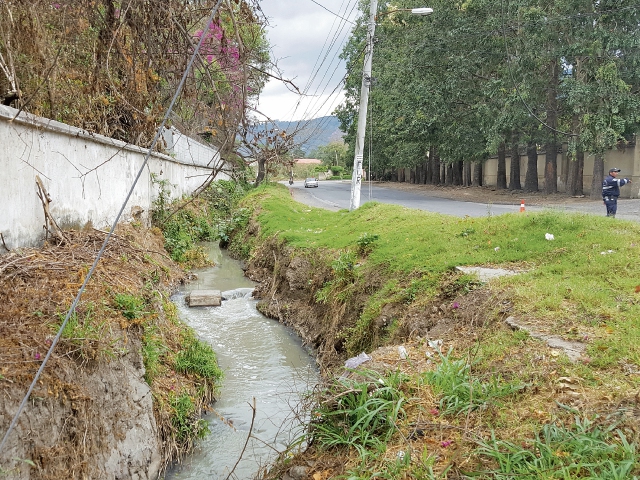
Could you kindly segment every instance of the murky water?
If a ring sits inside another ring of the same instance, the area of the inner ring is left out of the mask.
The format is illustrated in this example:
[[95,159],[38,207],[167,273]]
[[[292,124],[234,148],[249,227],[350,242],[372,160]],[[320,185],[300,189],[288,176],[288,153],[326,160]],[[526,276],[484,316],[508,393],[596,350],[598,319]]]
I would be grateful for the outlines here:
[[[279,323],[263,316],[255,308],[256,301],[251,298],[253,283],[244,277],[240,264],[212,245],[209,256],[217,265],[196,272],[199,278],[174,297],[181,318],[195,330],[199,337],[212,345],[225,375],[220,395],[213,407],[217,413],[206,416],[211,433],[200,442],[196,451],[166,475],[166,480],[205,479],[225,479],[235,466],[248,438],[253,412],[251,405],[255,397],[256,411],[252,435],[245,451],[231,478],[250,479],[275,456],[277,450],[282,451],[297,433],[299,422],[292,411],[298,404],[301,397],[317,383],[318,375],[314,360],[295,334]],[[223,297],[227,298],[220,307],[187,308],[184,296],[193,289],[215,289],[223,291]]]

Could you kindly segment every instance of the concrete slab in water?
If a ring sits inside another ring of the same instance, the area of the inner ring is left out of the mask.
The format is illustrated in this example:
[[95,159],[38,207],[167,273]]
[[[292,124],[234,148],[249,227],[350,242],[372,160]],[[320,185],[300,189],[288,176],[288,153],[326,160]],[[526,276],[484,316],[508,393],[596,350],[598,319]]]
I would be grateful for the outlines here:
[[193,290],[186,299],[190,307],[203,306],[220,306],[222,298],[220,290]]

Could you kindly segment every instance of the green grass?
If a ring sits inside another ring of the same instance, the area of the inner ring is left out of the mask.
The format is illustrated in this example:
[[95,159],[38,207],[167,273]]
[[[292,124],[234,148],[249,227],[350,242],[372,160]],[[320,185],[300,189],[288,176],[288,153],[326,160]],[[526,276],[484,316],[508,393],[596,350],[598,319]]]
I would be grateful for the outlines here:
[[143,361],[145,368],[145,379],[150,386],[159,373],[162,365],[162,357],[169,350],[158,333],[158,328],[155,326],[146,326],[142,339],[142,351]]
[[440,413],[444,415],[455,415],[461,413],[466,413],[479,408],[484,408],[497,403],[498,399],[509,397],[523,390],[526,385],[518,382],[505,382],[498,376],[492,375],[485,383],[472,375],[469,363],[464,359],[452,359],[450,351],[448,355],[441,355],[441,360],[435,371],[429,371],[424,374],[426,382],[432,386],[433,390],[439,397]]
[[[84,347],[79,350],[82,356],[89,354],[97,347],[100,354],[108,356],[113,356],[111,346],[108,342],[106,332],[107,330],[106,321],[102,320],[96,320],[94,312],[96,307],[93,303],[89,303],[76,309],[70,316],[60,337],[74,345]],[[66,312],[58,314],[58,322],[51,324],[52,332],[57,333],[66,316]]]
[[[636,364],[640,364],[640,295],[634,291],[640,283],[640,224],[581,214],[573,214],[549,210],[539,213],[518,213],[477,218],[459,218],[414,210],[392,205],[367,203],[351,213],[345,210],[334,212],[308,207],[293,201],[285,187],[268,185],[255,190],[242,202],[247,208],[259,208],[258,216],[263,237],[277,236],[293,248],[304,250],[322,249],[335,252],[333,261],[340,263],[347,253],[362,254],[363,232],[376,241],[366,242],[367,257],[358,261],[358,272],[375,271],[405,287],[407,300],[434,296],[436,285],[458,265],[517,267],[527,272],[498,280],[496,284],[508,291],[514,305],[513,315],[534,317],[544,321],[572,323],[596,329],[597,344],[588,348],[593,365],[605,368],[623,359]],[[330,287],[320,294],[326,299],[335,297]],[[341,279],[342,291],[348,270],[343,269]],[[552,233],[556,240],[546,241],[544,233]],[[415,278],[425,278],[422,286]]]
[[196,408],[192,398],[188,394],[184,393],[179,395],[172,395],[169,400],[169,404],[172,412],[171,421],[174,428],[174,433],[178,442],[190,442],[198,438],[203,438],[208,431],[208,427],[207,422],[196,415]]
[[195,338],[191,331],[186,331],[181,345],[181,349],[175,359],[175,370],[182,373],[187,373],[197,375],[202,378],[216,382],[223,378],[223,374],[218,365],[215,353],[209,345]]
[[570,428],[552,423],[544,425],[529,445],[516,444],[506,440],[497,440],[493,435],[490,441],[482,442],[477,452],[494,463],[496,468],[491,470],[490,478],[500,480],[509,480],[564,479],[583,478],[609,480],[619,480],[637,478],[631,475],[638,458],[637,446],[628,442],[623,432],[613,426],[603,427],[587,419],[576,418],[574,424]]
[[147,308],[146,301],[140,297],[128,294],[115,294],[114,301],[117,309],[121,311],[122,315],[129,320],[133,320],[141,318],[149,313],[146,309]]
[[321,399],[311,416],[318,419],[313,422],[310,435],[315,443],[324,449],[339,447],[351,447],[357,449],[361,456],[366,456],[369,447],[384,452],[384,445],[397,429],[397,422],[404,415],[403,406],[407,400],[400,387],[408,379],[400,373],[393,373],[381,378],[378,373],[359,370],[357,374],[364,378],[356,379],[339,378],[321,394]]

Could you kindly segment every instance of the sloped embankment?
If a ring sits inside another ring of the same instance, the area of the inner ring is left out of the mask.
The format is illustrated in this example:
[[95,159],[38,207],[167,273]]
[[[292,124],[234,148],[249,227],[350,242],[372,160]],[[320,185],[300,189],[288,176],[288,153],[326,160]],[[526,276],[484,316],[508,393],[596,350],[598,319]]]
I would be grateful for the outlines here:
[[[261,312],[291,326],[316,351],[326,382],[316,390],[311,403],[305,450],[285,453],[263,478],[465,478],[472,475],[482,478],[635,478],[638,474],[638,348],[631,338],[637,338],[637,267],[628,260],[638,255],[637,226],[624,223],[606,246],[601,244],[601,220],[552,212],[478,219],[454,219],[380,205],[368,205],[355,212],[329,213],[290,202],[278,189],[264,189],[251,197],[256,215],[232,241],[230,249],[246,254],[248,276],[260,283],[256,290]],[[487,284],[453,269],[457,265],[478,265],[508,268],[521,272]],[[600,274],[616,264],[615,297],[601,294]],[[582,346],[576,359],[545,341],[551,335]],[[366,363],[345,371],[342,361],[364,352],[369,353]],[[514,319],[530,328],[514,332]],[[550,241],[544,232],[554,232],[556,240]]]
[[[16,479],[119,478],[156,478],[171,460],[180,456],[204,430],[199,417],[203,405],[212,400],[218,371],[213,354],[200,347],[192,332],[177,320],[173,304],[168,299],[169,292],[182,277],[182,272],[163,252],[163,240],[160,232],[124,226],[112,238],[76,310],[69,321],[0,457],[0,473]],[[10,252],[0,258],[0,430],[4,434],[50,346],[105,237],[105,233],[92,229],[81,232],[66,232],[65,244]]]

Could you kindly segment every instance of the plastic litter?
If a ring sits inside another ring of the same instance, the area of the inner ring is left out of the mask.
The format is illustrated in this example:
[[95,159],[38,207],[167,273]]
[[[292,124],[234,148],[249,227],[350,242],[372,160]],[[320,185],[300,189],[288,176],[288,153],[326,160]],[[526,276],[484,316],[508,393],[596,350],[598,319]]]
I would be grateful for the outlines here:
[[399,346],[398,349],[399,357],[402,359],[407,359],[408,357],[408,353],[405,347],[403,346]]
[[371,357],[364,352],[362,352],[362,353],[355,357],[349,358],[349,359],[345,361],[345,368],[353,369],[366,362],[372,359],[371,358]]
[[545,233],[545,239],[550,241],[555,239],[553,238],[555,238],[553,234],[547,233]]

